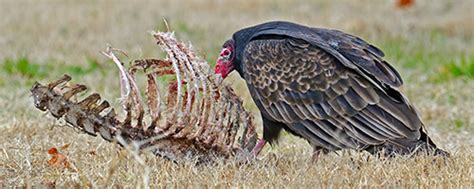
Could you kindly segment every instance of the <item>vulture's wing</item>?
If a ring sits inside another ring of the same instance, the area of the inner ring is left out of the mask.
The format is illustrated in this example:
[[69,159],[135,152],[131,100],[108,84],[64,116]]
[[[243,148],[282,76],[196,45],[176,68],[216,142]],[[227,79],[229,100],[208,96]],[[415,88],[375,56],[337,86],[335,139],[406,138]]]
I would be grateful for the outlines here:
[[307,139],[314,144],[333,150],[350,147],[355,148],[362,148],[366,145],[376,145],[387,141],[404,146],[419,139],[421,124],[419,117],[413,109],[397,91],[391,92],[397,94],[389,94],[377,87],[358,71],[348,67],[325,50],[304,40],[292,38],[283,38],[277,37],[273,39],[267,36],[264,40],[255,39],[249,42],[244,49],[242,58],[244,76],[254,100],[264,116],[269,119],[287,124],[294,131]]
[[301,39],[306,41],[326,51],[340,61],[343,65],[356,71],[363,76],[382,86],[385,84],[394,88],[401,86],[403,82],[398,72],[388,63],[382,59],[384,53],[376,47],[355,36],[339,31],[320,28],[311,28],[304,26],[283,22],[275,22],[263,27],[262,27],[249,38],[249,40],[270,36],[274,36],[278,35]]

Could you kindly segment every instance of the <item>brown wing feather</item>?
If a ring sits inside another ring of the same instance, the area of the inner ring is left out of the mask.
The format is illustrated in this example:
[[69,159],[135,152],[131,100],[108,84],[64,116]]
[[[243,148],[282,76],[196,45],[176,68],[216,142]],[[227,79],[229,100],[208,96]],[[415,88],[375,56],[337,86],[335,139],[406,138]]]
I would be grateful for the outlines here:
[[284,39],[268,39],[251,41],[245,48],[243,56],[243,69],[247,84],[254,100],[264,116],[270,120],[284,123],[292,130],[307,139],[314,145],[331,150],[346,148],[363,148],[369,145],[377,145],[386,142],[405,141],[417,141],[420,135],[421,121],[408,102],[393,101],[386,93],[353,70],[346,67],[331,55],[323,50],[302,40],[289,38]]

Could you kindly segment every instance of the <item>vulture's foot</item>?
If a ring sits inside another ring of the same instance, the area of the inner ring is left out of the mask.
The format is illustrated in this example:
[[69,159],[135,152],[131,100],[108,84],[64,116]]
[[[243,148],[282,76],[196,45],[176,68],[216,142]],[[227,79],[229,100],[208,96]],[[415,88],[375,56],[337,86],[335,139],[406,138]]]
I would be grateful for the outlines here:
[[319,159],[321,156],[326,154],[330,152],[326,149],[320,147],[316,147],[316,145],[313,149],[312,161],[313,163],[317,163]]
[[266,144],[267,143],[264,139],[260,139],[253,149],[252,152],[253,156],[255,157],[259,156],[257,155],[259,154]]
[[260,139],[251,151],[242,150],[237,153],[235,157],[236,158],[236,162],[240,164],[246,164],[254,161],[263,148],[265,146],[266,142],[264,139]]

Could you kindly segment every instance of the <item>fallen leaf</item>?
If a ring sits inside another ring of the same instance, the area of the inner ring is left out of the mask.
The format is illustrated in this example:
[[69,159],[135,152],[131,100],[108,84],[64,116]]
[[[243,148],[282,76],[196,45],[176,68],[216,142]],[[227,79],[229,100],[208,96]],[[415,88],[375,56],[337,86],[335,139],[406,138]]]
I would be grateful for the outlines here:
[[406,8],[410,7],[414,4],[414,0],[398,0],[398,7],[401,8]]
[[50,148],[48,151],[48,154],[53,155],[53,154],[57,154],[58,152],[58,150],[57,149],[53,147],[54,148]]
[[59,168],[70,168],[70,165],[65,156],[58,152],[57,148],[53,147],[48,150],[48,154],[52,155],[50,160],[48,160],[48,165],[52,167]]

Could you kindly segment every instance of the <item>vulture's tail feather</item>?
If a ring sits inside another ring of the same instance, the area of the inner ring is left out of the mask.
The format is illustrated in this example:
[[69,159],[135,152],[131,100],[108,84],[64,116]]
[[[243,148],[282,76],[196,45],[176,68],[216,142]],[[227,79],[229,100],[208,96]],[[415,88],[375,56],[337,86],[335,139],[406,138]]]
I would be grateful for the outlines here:
[[367,148],[365,150],[372,154],[375,154],[387,157],[393,157],[397,155],[429,155],[445,157],[449,157],[451,155],[447,152],[437,147],[424,131],[420,128],[421,135],[420,139],[416,141],[409,142],[405,141],[394,141],[394,143],[389,143],[389,142],[379,145],[370,146]]

